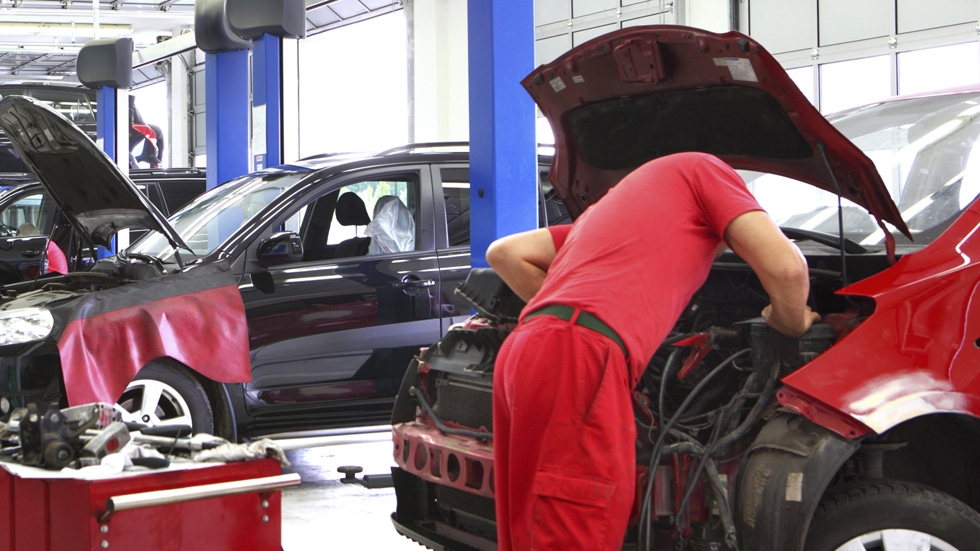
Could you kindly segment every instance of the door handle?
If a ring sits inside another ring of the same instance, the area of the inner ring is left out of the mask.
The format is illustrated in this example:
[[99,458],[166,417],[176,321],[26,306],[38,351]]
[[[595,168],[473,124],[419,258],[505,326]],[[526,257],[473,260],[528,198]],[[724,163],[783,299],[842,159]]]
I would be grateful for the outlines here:
[[423,280],[413,275],[406,275],[400,281],[393,284],[393,288],[401,290],[407,293],[413,294],[425,288],[435,286],[436,282],[430,279]]
[[32,258],[36,257],[40,255],[40,250],[36,249],[27,249],[22,252],[22,256],[30,258]]

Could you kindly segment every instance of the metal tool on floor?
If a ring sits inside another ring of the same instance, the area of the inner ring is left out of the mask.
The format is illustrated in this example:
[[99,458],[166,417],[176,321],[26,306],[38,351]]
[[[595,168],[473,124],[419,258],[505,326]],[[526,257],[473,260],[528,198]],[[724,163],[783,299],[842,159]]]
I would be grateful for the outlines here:
[[388,474],[367,474],[360,478],[357,478],[357,474],[363,471],[363,468],[359,466],[342,466],[338,468],[338,472],[342,473],[346,476],[339,481],[345,484],[359,484],[369,489],[373,489],[393,487],[392,475]]

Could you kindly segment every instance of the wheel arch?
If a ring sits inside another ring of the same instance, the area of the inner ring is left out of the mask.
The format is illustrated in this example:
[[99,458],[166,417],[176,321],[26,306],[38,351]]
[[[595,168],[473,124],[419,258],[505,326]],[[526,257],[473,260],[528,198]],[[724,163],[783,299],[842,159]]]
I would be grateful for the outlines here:
[[969,415],[950,413],[935,413],[914,418],[866,441],[857,455],[864,461],[863,470],[868,473],[870,478],[880,477],[917,483],[937,489],[958,499],[975,510],[980,511],[980,474],[976,473],[976,465],[980,464],[980,419]]
[[840,468],[860,446],[857,440],[848,440],[798,414],[787,412],[779,412],[765,424],[749,448],[739,472],[735,500],[735,510],[740,548],[758,551],[802,551],[805,542],[806,530],[826,489],[830,486]]

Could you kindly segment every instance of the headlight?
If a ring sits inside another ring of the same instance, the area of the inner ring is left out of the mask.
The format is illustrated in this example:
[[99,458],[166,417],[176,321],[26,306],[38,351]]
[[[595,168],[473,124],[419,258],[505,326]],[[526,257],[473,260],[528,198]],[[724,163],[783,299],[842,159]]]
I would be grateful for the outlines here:
[[41,308],[25,308],[0,312],[0,345],[21,344],[41,340],[49,335],[54,325],[53,317],[47,309]]

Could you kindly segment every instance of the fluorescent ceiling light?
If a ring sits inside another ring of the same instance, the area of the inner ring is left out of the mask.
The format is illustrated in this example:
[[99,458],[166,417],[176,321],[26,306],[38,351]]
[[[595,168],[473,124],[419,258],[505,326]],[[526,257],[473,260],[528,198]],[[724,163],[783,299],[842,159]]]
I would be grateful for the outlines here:
[[46,53],[53,53],[76,54],[84,44],[23,44],[11,42],[0,42],[0,59],[6,54]]
[[[77,34],[84,36],[92,36],[94,32],[93,24],[87,23],[56,23],[34,22],[0,22],[0,36],[65,36]],[[103,24],[98,27],[100,38],[107,38],[120,37],[132,34],[133,30],[132,25],[116,24]]]

